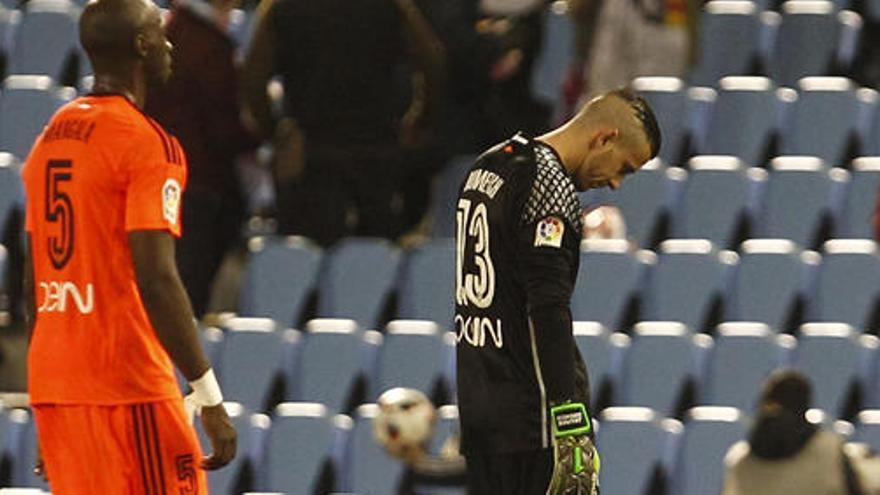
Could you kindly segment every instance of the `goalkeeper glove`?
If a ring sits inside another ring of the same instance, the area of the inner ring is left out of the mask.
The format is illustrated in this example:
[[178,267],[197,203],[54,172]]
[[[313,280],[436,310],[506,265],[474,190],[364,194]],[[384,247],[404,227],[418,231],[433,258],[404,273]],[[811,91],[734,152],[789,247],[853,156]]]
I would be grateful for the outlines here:
[[599,455],[590,436],[592,425],[590,417],[583,403],[567,403],[551,408],[553,436],[554,469],[547,495],[598,495],[600,462]]

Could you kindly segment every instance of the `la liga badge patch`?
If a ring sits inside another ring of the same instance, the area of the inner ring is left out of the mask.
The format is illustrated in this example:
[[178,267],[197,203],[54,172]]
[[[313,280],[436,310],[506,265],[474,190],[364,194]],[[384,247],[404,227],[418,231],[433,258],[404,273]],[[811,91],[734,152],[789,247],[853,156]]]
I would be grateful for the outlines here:
[[538,222],[536,229],[534,245],[536,247],[546,246],[560,248],[562,243],[565,225],[561,220],[555,217],[548,217]]
[[168,179],[164,184],[162,190],[162,195],[163,215],[166,221],[177,226],[180,207],[181,197],[181,185],[174,179]]

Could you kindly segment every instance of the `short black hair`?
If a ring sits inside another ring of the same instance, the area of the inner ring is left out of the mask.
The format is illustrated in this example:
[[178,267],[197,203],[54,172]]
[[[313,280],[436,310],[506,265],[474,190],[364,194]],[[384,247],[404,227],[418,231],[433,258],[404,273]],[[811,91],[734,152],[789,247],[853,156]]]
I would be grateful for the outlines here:
[[795,370],[789,369],[782,369],[773,373],[767,380],[764,385],[761,396],[760,404],[773,403],[778,404],[784,409],[796,414],[802,414],[806,412],[812,400],[812,388],[807,377]]
[[651,149],[651,158],[656,157],[660,150],[662,142],[662,136],[660,128],[654,113],[647,101],[641,96],[633,90],[627,87],[623,87],[610,91],[609,95],[617,96],[627,102],[634,111],[637,118],[641,124]]

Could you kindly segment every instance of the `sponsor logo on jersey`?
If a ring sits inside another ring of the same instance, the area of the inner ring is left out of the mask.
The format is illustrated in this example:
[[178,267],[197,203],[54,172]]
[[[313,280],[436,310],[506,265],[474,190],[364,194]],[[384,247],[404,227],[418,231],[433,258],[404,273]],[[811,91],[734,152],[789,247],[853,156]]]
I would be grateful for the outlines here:
[[56,312],[63,313],[67,311],[68,307],[68,302],[72,301],[77,310],[82,314],[91,314],[94,310],[94,291],[93,284],[87,283],[82,291],[75,283],[68,281],[39,282],[39,292],[41,292],[41,304],[37,312]]
[[548,217],[537,223],[534,246],[539,247],[545,246],[559,248],[561,247],[564,233],[564,223],[559,219],[555,217]]
[[177,225],[178,221],[182,191],[179,183],[174,179],[168,179],[164,184],[162,190],[163,215],[166,220],[173,225]]

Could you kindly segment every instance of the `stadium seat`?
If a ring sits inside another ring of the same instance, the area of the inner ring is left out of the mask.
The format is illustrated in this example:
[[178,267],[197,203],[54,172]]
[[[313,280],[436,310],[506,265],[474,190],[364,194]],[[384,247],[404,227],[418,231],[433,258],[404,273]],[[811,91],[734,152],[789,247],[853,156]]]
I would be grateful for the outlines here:
[[751,183],[743,163],[734,156],[700,156],[690,159],[688,179],[684,186],[681,200],[673,220],[673,237],[685,239],[707,239],[720,248],[728,248],[736,242],[741,230],[747,223]]
[[8,152],[23,160],[27,157],[35,140],[56,110],[73,97],[75,93],[72,89],[58,89],[54,87],[50,78],[45,76],[10,76],[4,81],[0,99],[0,150]]
[[533,94],[551,105],[554,111],[554,116],[558,116],[563,104],[562,93],[562,82],[573,61],[575,44],[576,24],[564,9],[556,9],[551,6],[544,15],[543,39],[541,43],[541,49],[534,63],[531,84]]
[[813,321],[845,322],[862,331],[876,332],[872,325],[880,295],[880,253],[874,241],[858,239],[850,240],[839,239],[829,241],[824,244],[823,256],[818,271],[814,298],[811,303]]
[[708,329],[705,325],[714,325],[716,319],[721,319],[720,311],[726,279],[730,268],[736,264],[737,258],[735,253],[728,251],[717,252],[709,241],[698,239],[685,240],[676,239],[664,241],[661,245],[657,263],[650,274],[648,283],[644,286],[642,320],[673,321],[681,322],[697,333]]
[[285,353],[290,343],[298,339],[298,332],[278,329],[272,320],[260,318],[236,318],[227,322],[223,341],[218,360],[218,377],[223,385],[225,397],[229,400],[242,403],[249,411],[262,411],[270,398],[269,393],[283,365],[283,359],[287,357]]
[[23,187],[20,176],[20,166],[18,161],[14,156],[9,153],[0,152],[0,232],[2,232],[7,219],[13,208],[16,204],[23,200]]
[[251,256],[245,272],[241,306],[242,316],[268,317],[285,326],[297,325],[314,287],[318,276],[322,254],[321,250],[302,237],[270,238],[257,237],[250,240],[248,244]]
[[625,219],[628,237],[634,241],[637,246],[649,248],[665,234],[663,224],[669,220],[670,209],[687,174],[682,168],[664,168],[660,160],[652,160],[645,164],[638,173],[627,179],[618,190],[606,193],[609,202],[620,209]]
[[[801,327],[797,346],[794,352],[793,364],[809,378],[813,387],[813,406],[826,412],[832,417],[839,417],[843,414],[853,384],[861,384],[864,378],[866,360],[871,352],[861,344],[859,335],[851,326],[841,323],[808,323]],[[862,336],[861,339],[877,339],[872,336]]]
[[[739,157],[749,166],[764,166],[771,148],[779,117],[781,104],[777,97],[777,91],[770,79],[763,77],[741,77],[731,76],[721,79],[715,102],[711,109],[704,147],[699,148],[701,153],[709,155],[731,155]],[[737,1],[732,3],[750,3]]]
[[679,447],[679,451],[671,484],[673,489],[669,492],[681,495],[704,495],[721,493],[724,476],[724,458],[730,446],[745,437],[747,430],[745,417],[738,409],[727,407],[697,407],[688,411],[685,419]]
[[79,67],[83,57],[78,44],[78,20],[80,8],[70,0],[28,0],[23,7],[23,14],[16,30],[14,47],[10,62],[11,74],[28,75],[46,75],[63,85],[75,85],[80,76]]
[[401,258],[400,250],[387,240],[371,238],[349,238],[341,241],[328,251],[324,259],[324,267],[318,282],[318,316],[329,318],[347,318],[354,319],[364,328],[374,328],[381,323],[380,319],[396,282]]
[[[449,354],[454,352],[454,336],[450,343],[447,336],[436,323],[428,321],[410,320],[395,320],[388,324],[382,344],[379,350],[377,379],[371,397],[377,397],[383,392],[394,387],[410,387],[420,390],[431,398],[440,379],[445,380]],[[487,341],[492,337],[486,335]]]
[[837,222],[836,237],[840,238],[861,239],[874,239],[876,235],[873,219],[876,205],[880,191],[880,157],[862,157],[854,160],[852,164],[852,177],[845,198],[840,220]]
[[620,378],[620,398],[614,402],[624,406],[636,406],[652,408],[662,415],[674,415],[679,404],[680,397],[692,370],[694,349],[693,336],[683,324],[675,322],[641,322],[635,326],[632,340],[624,356]]
[[725,304],[725,320],[732,321],[763,322],[776,331],[794,330],[789,324],[797,325],[797,312],[803,310],[799,305],[803,300],[809,267],[819,264],[819,256],[814,252],[801,252],[797,245],[787,239],[751,239],[741,244],[739,264],[734,271],[733,279]]
[[10,476],[12,486],[39,488],[48,491],[49,487],[44,480],[33,473],[37,455],[37,443],[35,425],[32,413],[25,409],[13,409],[8,411],[8,429],[6,433],[6,451],[11,457]]
[[655,113],[663,138],[663,145],[660,151],[660,158],[667,164],[678,165],[686,142],[689,128],[688,124],[687,99],[684,81],[673,77],[638,77],[632,81],[631,86],[637,91],[648,101]]
[[692,75],[693,84],[704,86],[715,86],[720,79],[726,76],[752,74],[756,72],[760,63],[759,40],[762,27],[759,16],[760,12],[754,2],[737,0],[716,0],[704,4],[700,27],[700,34],[698,46],[698,61]]
[[[8,64],[14,42],[14,34],[20,20],[21,12],[15,9],[16,5],[9,5],[13,0],[5,0],[0,3],[0,56],[5,63]],[[0,76],[5,76],[6,67],[3,67],[4,72],[0,72]]]
[[790,117],[781,134],[780,150],[782,155],[794,155],[817,156],[832,166],[843,166],[848,165],[849,160],[859,154],[861,144],[860,113],[866,99],[873,96],[872,90],[857,91],[851,80],[840,77],[808,77],[799,81],[799,95],[792,108]]
[[765,323],[729,322],[722,324],[717,328],[713,346],[710,352],[705,374],[700,377],[698,403],[703,405],[724,406],[734,407],[749,412],[753,411],[762,385],[771,372],[784,364],[787,354],[795,345],[795,339],[789,335],[777,335]]
[[334,456],[334,443],[337,439],[334,429],[342,424],[339,420],[331,416],[323,405],[314,403],[281,403],[275,409],[266,441],[264,469],[259,470],[257,486],[262,491],[280,491],[290,495],[309,495],[336,491],[333,487],[326,487],[319,492],[318,487],[321,483],[322,474],[331,462],[334,470],[339,468],[339,459]]
[[421,246],[410,252],[402,267],[402,274],[398,289],[398,317],[408,319],[421,319],[434,321],[444,329],[451,330],[453,324],[455,273],[454,239],[436,239]]
[[[648,408],[634,407],[612,407],[604,410],[600,416],[600,426],[597,430],[597,445],[604,468],[600,472],[600,482],[603,493],[641,495],[654,492],[649,491],[652,478],[656,469],[668,467],[668,461],[664,458],[675,437],[681,433],[681,424],[674,420],[662,420],[662,416]],[[626,469],[610,469],[606,466],[626,466]]]
[[801,246],[807,248],[813,247],[822,240],[826,222],[834,216],[831,210],[832,198],[845,186],[849,179],[849,174],[844,170],[836,168],[828,171],[821,159],[812,157],[777,157],[771,163],[771,171],[768,176],[757,219],[754,237],[759,238],[789,239]]
[[345,490],[363,494],[390,494],[397,493],[396,489],[403,473],[403,464],[387,455],[382,447],[375,441],[373,431],[373,420],[378,412],[378,407],[374,404],[364,404],[358,408],[351,437],[348,456],[349,462],[346,469],[346,481]]
[[451,159],[437,176],[433,189],[433,198],[432,202],[433,220],[432,236],[436,238],[455,238],[456,222],[456,207],[460,188],[477,157],[472,155],[463,155]]
[[574,320],[597,321],[613,330],[619,330],[621,325],[626,321],[626,312],[632,299],[637,296],[640,284],[643,280],[649,267],[654,263],[656,258],[652,252],[644,250],[631,254],[629,242],[622,240],[591,239],[581,242],[581,257],[578,276],[571,302],[571,309]]
[[852,23],[852,16],[858,16],[851,12],[836,12],[834,5],[830,2],[814,0],[794,0],[784,3],[781,10],[782,20],[778,30],[775,46],[770,59],[765,64],[771,76],[779,85],[794,87],[799,79],[808,76],[819,76],[835,73],[842,62],[838,54],[844,26]]
[[367,380],[366,360],[368,354],[376,354],[381,338],[377,339],[374,331],[365,333],[359,330],[354,320],[320,319],[308,322],[298,345],[297,358],[287,374],[287,398],[291,400],[317,402],[326,405],[331,412],[342,412],[352,394],[356,392],[356,381],[362,372],[362,380]]
[[875,451],[880,451],[880,409],[871,409],[861,411],[857,418],[855,440],[866,443]]
[[588,370],[592,399],[595,402],[602,383],[611,378],[611,355],[612,351],[610,339],[611,335],[609,331],[598,322],[577,321],[573,322],[573,332],[576,344]]
[[[225,402],[224,406],[235,427],[237,435],[237,456],[223,469],[207,472],[209,487],[212,493],[224,494],[235,493],[237,488],[241,487],[239,480],[243,475],[243,471],[250,461],[251,437],[251,416],[240,403],[232,402]],[[201,421],[195,420],[195,425],[203,451],[207,455],[213,451],[210,440],[204,432]]]

